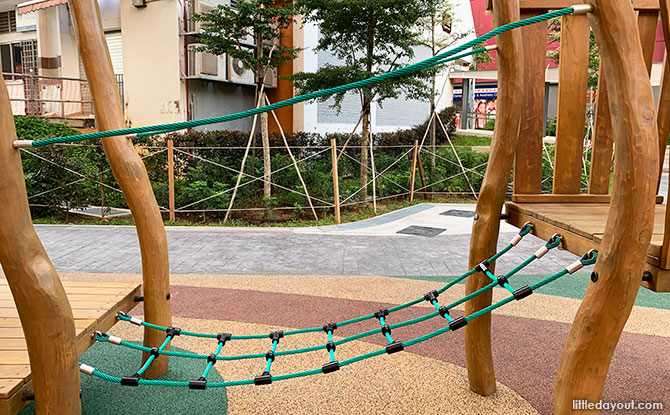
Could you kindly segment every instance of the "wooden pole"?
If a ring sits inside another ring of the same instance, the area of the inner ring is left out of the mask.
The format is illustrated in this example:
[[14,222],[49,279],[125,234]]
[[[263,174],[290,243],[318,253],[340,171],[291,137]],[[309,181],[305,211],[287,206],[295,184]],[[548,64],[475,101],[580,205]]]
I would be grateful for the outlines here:
[[167,152],[168,174],[169,200],[169,221],[176,221],[175,210],[175,200],[174,177],[174,151],[173,147],[174,145],[172,137],[167,137]]
[[[504,114],[497,118],[489,161],[476,208],[477,218],[474,222],[470,246],[469,268],[473,268],[479,263],[491,257],[496,252],[500,225],[500,218],[517,145],[523,105],[523,82],[524,76],[522,39],[521,32],[515,30],[498,35],[498,114]],[[471,321],[466,328],[465,337],[466,356],[468,373],[471,390],[481,395],[491,395],[496,389],[490,338],[491,318],[489,313]],[[494,20],[498,26],[520,19],[519,0],[498,0],[493,3]],[[467,302],[465,307],[467,316],[492,304],[492,292],[490,291]],[[470,294],[490,283],[489,278],[478,272],[467,279],[466,293]]]
[[556,414],[585,413],[572,410],[573,399],[583,399],[594,403],[600,400],[612,357],[637,295],[650,241],[654,226],[654,208],[658,167],[658,133],[654,107],[654,100],[636,24],[635,12],[629,0],[589,0],[595,9],[589,17],[604,65],[611,111],[615,115],[612,119],[616,151],[615,157],[612,195],[604,233],[600,247],[600,256],[595,268],[600,277],[596,283],[590,283],[572,326],[560,361],[555,388],[554,406]]
[[422,163],[420,154],[418,154],[417,160],[418,164],[420,179],[422,188],[423,198],[426,199],[428,198],[428,189],[426,185],[426,179],[425,181],[424,171]]
[[78,354],[76,348],[76,335],[73,314],[61,282],[46,253],[33,227],[19,150],[13,148],[12,144],[16,137],[14,121],[6,85],[0,85],[0,164],[2,171],[0,182],[0,205],[2,209],[0,216],[0,261],[13,296],[25,338],[31,366],[33,388],[35,392],[36,414],[57,414],[72,415],[81,413],[80,398],[80,383],[78,369]]
[[336,142],[335,138],[331,138],[331,152],[332,166],[333,188],[334,194],[335,216],[335,223],[340,225],[341,221],[340,206],[339,185],[338,162],[337,150],[336,146]]
[[[172,325],[169,297],[170,289],[167,239],[163,221],[145,166],[128,137],[110,137],[102,140],[102,144],[112,171],[128,203],[136,225],[142,257],[144,308],[146,321],[162,326],[168,327]],[[123,109],[103,31],[98,3],[94,0],[68,0],[79,41],[80,50],[90,87],[96,112],[96,124],[100,130],[113,130],[126,128]],[[166,355],[154,361],[144,375],[149,379],[164,375],[167,371],[169,359]],[[165,334],[150,328],[144,328],[144,346],[149,347],[159,347],[165,339]],[[143,359],[147,359],[149,354],[144,352]]]
[[414,200],[415,178],[416,167],[417,163],[418,149],[418,139],[414,141],[414,150],[413,152],[410,176],[410,199],[409,197],[410,202]]

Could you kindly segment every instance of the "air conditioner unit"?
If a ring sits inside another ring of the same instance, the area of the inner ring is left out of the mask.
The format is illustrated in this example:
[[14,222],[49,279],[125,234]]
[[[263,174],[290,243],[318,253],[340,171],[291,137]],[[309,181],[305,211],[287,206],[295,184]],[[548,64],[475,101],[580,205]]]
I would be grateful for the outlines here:
[[246,69],[243,65],[241,60],[237,58],[228,57],[228,81],[237,84],[251,85],[255,85],[254,74],[252,70]]
[[267,71],[264,79],[264,83],[266,88],[277,88],[277,69],[272,69],[274,70],[269,70]]
[[229,6],[231,5],[231,0],[188,0],[188,12],[187,17],[188,21],[187,27],[188,27],[187,31],[190,33],[201,32],[201,26],[200,22],[196,22],[192,19],[195,14],[206,13],[212,10],[218,6],[218,5]]
[[189,49],[188,56],[188,67],[185,72],[186,78],[196,78],[223,81],[227,81],[227,62],[226,55],[221,55],[217,56],[207,52],[199,51],[195,50],[197,46],[195,45]]

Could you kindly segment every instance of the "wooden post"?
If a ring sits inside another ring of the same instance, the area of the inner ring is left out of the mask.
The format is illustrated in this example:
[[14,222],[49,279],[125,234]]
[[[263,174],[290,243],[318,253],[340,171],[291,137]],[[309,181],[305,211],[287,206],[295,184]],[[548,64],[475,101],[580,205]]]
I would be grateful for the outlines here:
[[7,89],[4,83],[0,87],[0,164],[2,171],[0,182],[0,205],[2,209],[0,216],[0,261],[13,296],[25,337],[30,361],[37,414],[59,414],[72,415],[81,413],[80,398],[80,385],[78,367],[78,354],[76,348],[76,335],[73,314],[61,282],[46,253],[33,227],[19,150],[13,148],[12,142],[17,138]]
[[167,139],[167,152],[168,174],[169,200],[169,221],[176,221],[175,212],[175,200],[174,177],[174,159],[173,140],[170,136]]
[[[128,203],[136,225],[142,257],[144,308],[146,321],[165,327],[172,326],[169,298],[169,266],[166,234],[161,214],[153,192],[145,166],[128,137],[110,137],[102,140],[102,144],[112,171]],[[98,3],[94,0],[69,0],[69,4],[77,32],[81,55],[86,71],[96,111],[96,124],[100,130],[113,130],[126,128],[123,109],[103,31]],[[154,361],[144,375],[149,379],[164,375],[167,371],[169,359],[166,355]],[[144,346],[149,347],[159,347],[165,339],[165,333],[145,327],[144,334]],[[150,355],[144,352],[143,360]]]
[[414,200],[415,178],[416,167],[417,163],[418,151],[418,140],[414,140],[414,148],[412,160],[412,164],[410,175],[410,199],[409,197],[410,202]]
[[[521,33],[518,29],[498,35],[498,113],[487,170],[481,188],[476,210],[478,220],[474,221],[470,247],[469,267],[474,268],[478,263],[491,257],[496,251],[500,225],[500,217],[511,172],[519,133],[523,106],[524,86],[523,45]],[[469,322],[465,334],[466,359],[471,390],[481,395],[489,395],[496,391],[496,387],[490,341],[491,318],[489,313]],[[520,19],[519,0],[498,0],[493,3],[494,18],[497,27]],[[467,302],[465,308],[468,315],[490,305],[492,300],[492,292],[490,291]],[[483,274],[477,273],[467,279],[466,292],[469,294],[489,284],[490,280]]]
[[425,177],[420,154],[418,154],[417,161],[419,170],[420,180],[423,191],[423,198],[426,199],[428,198],[428,190],[426,184]]
[[554,407],[555,414],[585,413],[572,410],[573,398],[596,402],[601,398],[611,359],[636,298],[651,236],[653,232],[655,194],[658,164],[658,137],[653,96],[636,24],[635,12],[629,0],[589,0],[595,9],[589,16],[600,52],[606,76],[611,113],[616,114],[612,119],[616,150],[612,195],[598,261],[594,270],[600,275],[598,281],[589,285],[571,328],[560,362],[555,387]]
[[[670,0],[660,0],[660,12],[664,38],[669,40],[665,41],[666,52],[663,64],[663,70],[657,108],[657,119],[659,131],[659,168],[657,186],[657,194],[660,189],[660,183],[663,172],[666,148],[670,134],[670,63],[668,57],[670,54]],[[668,250],[664,242],[664,250]]]
[[335,138],[331,138],[331,152],[332,166],[333,188],[334,194],[335,216],[335,223],[340,225],[341,221],[340,206],[339,185],[338,162],[338,158]]

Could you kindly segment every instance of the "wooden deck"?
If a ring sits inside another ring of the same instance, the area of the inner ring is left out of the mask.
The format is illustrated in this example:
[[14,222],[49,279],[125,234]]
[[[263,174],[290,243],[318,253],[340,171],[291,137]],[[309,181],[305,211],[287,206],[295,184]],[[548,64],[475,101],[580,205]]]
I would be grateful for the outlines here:
[[[516,226],[520,226],[529,221],[536,225],[532,233],[545,240],[555,233],[559,233],[564,237],[563,248],[578,255],[582,254],[591,249],[598,248],[602,240],[609,204],[605,203],[530,203],[508,202],[507,211],[510,215],[510,222]],[[670,270],[661,269],[659,261],[663,239],[665,215],[665,205],[656,204],[654,231],[648,252],[646,269],[652,272],[652,282],[642,282],[643,286],[657,292],[670,292]]]
[[[115,315],[119,311],[128,311],[135,306],[134,295],[140,295],[140,284],[64,281],[64,286],[73,311],[77,333],[77,349],[80,354],[93,344],[91,335],[95,330],[107,331],[116,323]],[[26,405],[22,398],[24,391],[32,390],[30,364],[25,341],[19,318],[6,280],[0,276],[0,415],[15,414]]]

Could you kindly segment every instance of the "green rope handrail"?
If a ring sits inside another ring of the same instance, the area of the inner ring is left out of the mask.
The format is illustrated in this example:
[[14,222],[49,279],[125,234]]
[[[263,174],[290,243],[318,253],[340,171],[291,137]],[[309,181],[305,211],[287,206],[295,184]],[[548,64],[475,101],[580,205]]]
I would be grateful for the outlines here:
[[292,105],[298,103],[380,83],[387,80],[404,76],[444,63],[451,57],[485,42],[493,37],[505,32],[558,17],[574,13],[577,5],[510,23],[501,26],[460,46],[427,59],[411,65],[373,77],[343,85],[297,96],[283,101],[237,113],[216,117],[167,124],[97,132],[72,136],[56,137],[31,142],[31,146],[37,148],[57,143],[69,143],[115,136],[145,133],[167,132],[185,129],[210,124],[226,122],[240,119]]
[[[461,327],[473,320],[497,309],[515,300],[520,300],[534,291],[568,274],[572,274],[581,267],[594,264],[598,257],[597,251],[592,250],[585,254],[575,263],[533,285],[524,287],[527,291],[524,296],[511,295],[489,306],[467,316],[458,318],[464,323]],[[450,321],[449,325],[413,339],[402,342],[395,342],[390,345],[398,345],[398,351],[428,340],[455,329],[452,325],[456,320],[447,317],[448,313],[444,317]],[[265,375],[269,381],[266,383],[327,373],[324,368],[304,371],[284,375],[270,376],[269,371],[272,360],[268,359]],[[137,378],[134,385],[184,387],[191,387],[191,382],[162,380],[142,379]],[[333,361],[334,357],[331,352],[331,363],[337,363],[337,369],[345,366],[390,352],[388,347],[357,356],[338,363]],[[123,384],[123,378],[112,376],[89,366],[81,365],[81,370],[88,374],[110,382]],[[252,379],[218,382],[206,382],[206,388],[215,388],[257,384],[257,379]],[[438,311],[409,321],[405,325],[414,324],[442,314]],[[281,352],[275,352],[278,341],[274,340],[272,350],[275,356],[279,356]],[[208,363],[206,374],[212,366]],[[216,353],[221,351],[221,343]],[[377,329],[370,332],[378,332],[382,329]],[[329,335],[329,341],[333,336]]]

